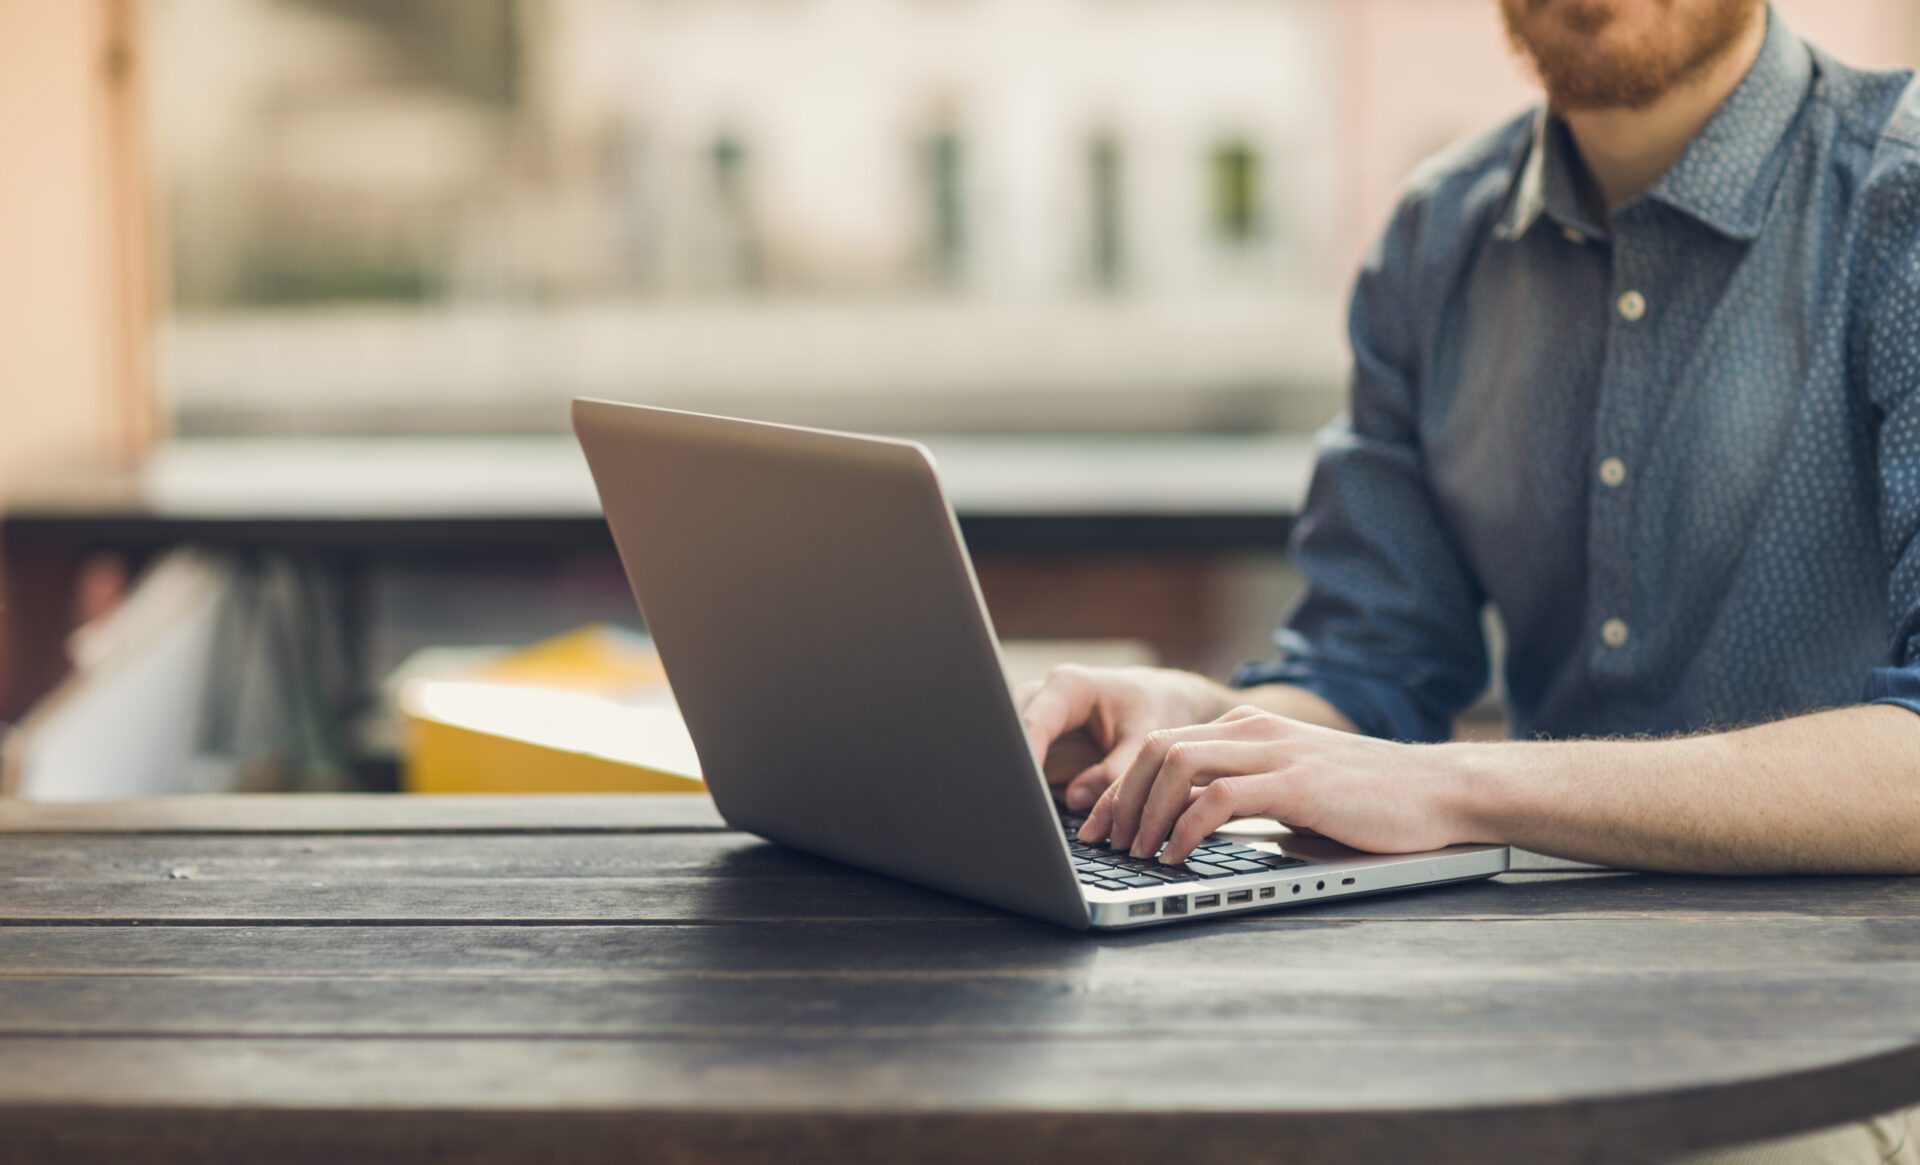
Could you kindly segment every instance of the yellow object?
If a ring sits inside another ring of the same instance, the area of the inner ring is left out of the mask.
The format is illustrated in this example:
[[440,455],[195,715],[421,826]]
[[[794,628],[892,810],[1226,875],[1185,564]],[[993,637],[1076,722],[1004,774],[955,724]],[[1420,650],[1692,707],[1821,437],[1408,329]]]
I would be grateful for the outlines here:
[[665,687],[667,680],[657,654],[646,638],[608,626],[590,626],[495,658],[474,669],[469,678],[510,685],[588,691],[616,694],[640,688]]
[[400,703],[404,724],[402,788],[417,793],[577,793],[702,791],[697,759],[650,643],[614,628],[590,627],[492,660],[453,679],[414,679],[401,688]]

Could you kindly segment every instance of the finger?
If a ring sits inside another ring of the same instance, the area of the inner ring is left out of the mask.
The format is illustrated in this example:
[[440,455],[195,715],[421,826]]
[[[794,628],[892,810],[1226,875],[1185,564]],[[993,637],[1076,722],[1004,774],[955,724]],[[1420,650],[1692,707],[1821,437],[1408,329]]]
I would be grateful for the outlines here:
[[1114,791],[1113,786],[1109,786],[1095,801],[1087,812],[1087,817],[1078,834],[1081,840],[1104,845],[1109,837],[1113,814],[1112,810]]
[[1082,668],[1061,667],[1055,669],[1027,702],[1021,714],[1022,724],[1031,752],[1037,763],[1042,762],[1052,742],[1067,732],[1085,724],[1091,719],[1097,706],[1097,684]]
[[1126,848],[1131,845],[1146,801],[1165,754],[1173,742],[1173,730],[1161,730],[1146,735],[1135,758],[1106,796],[1111,814],[1109,826],[1109,844],[1115,848]]
[[1253,815],[1262,811],[1259,782],[1246,775],[1216,779],[1199,791],[1184,808],[1167,839],[1161,860],[1169,864],[1183,863],[1205,838],[1235,818]]
[[1175,818],[1179,815],[1196,784],[1204,783],[1203,764],[1194,761],[1195,752],[1207,747],[1198,741],[1174,744],[1167,752],[1160,771],[1155,775],[1130,846],[1131,855],[1140,859],[1155,856]]
[[1107,766],[1102,763],[1091,766],[1073,778],[1062,791],[1062,799],[1069,809],[1078,812],[1087,812],[1097,802],[1100,796],[1114,781]]
[[1047,749],[1042,766],[1044,776],[1051,787],[1062,789],[1087,770],[1103,762],[1109,752],[1083,727],[1069,730],[1051,742]]
[[1113,822],[1111,828],[1111,844],[1118,848],[1131,847],[1156,776],[1164,763],[1167,751],[1177,744],[1192,741],[1249,739],[1257,730],[1258,721],[1246,720],[1232,725],[1204,724],[1157,731],[1144,737],[1138,754],[1113,788]]
[[1075,811],[1087,811],[1096,803],[1097,799],[1122,776],[1139,752],[1143,738],[1136,736],[1122,738],[1100,761],[1086,767],[1069,782],[1063,794],[1066,804]]
[[1175,743],[1168,751],[1145,808],[1131,848],[1135,857],[1149,857],[1158,852],[1196,792],[1217,780],[1266,770],[1272,764],[1271,750],[1257,743],[1231,740],[1188,740]]
[[1242,721],[1252,718],[1267,717],[1275,714],[1251,705],[1243,704],[1236,706],[1215,719],[1214,723],[1229,723]]
[[1014,700],[1017,708],[1023,710],[1044,685],[1043,681],[1037,680],[1027,680],[1017,685],[1013,690]]

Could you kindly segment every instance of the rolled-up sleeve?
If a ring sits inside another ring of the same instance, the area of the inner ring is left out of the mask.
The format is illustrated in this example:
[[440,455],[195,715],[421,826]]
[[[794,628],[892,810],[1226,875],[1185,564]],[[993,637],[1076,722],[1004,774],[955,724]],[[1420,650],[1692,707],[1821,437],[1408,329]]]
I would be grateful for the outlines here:
[[1451,737],[1453,718],[1484,689],[1489,668],[1480,617],[1485,595],[1445,530],[1426,478],[1417,427],[1417,325],[1403,290],[1418,240],[1418,206],[1404,204],[1364,266],[1353,296],[1348,326],[1354,358],[1348,412],[1320,434],[1317,464],[1304,511],[1290,544],[1291,557],[1307,578],[1307,592],[1276,634],[1279,658],[1241,667],[1232,680],[1239,687],[1285,682],[1326,699],[1367,735],[1409,741],[1440,741]]

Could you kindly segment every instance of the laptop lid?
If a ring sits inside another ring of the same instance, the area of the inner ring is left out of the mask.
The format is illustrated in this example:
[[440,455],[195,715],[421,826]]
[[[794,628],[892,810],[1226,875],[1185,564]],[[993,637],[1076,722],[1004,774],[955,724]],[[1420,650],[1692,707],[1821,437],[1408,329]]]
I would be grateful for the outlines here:
[[1089,926],[1089,910],[1074,877],[1046,784],[1028,752],[972,568],[927,450],[917,444],[579,398],[571,415],[625,569],[696,748],[715,803],[728,823],[784,844],[1077,929]]

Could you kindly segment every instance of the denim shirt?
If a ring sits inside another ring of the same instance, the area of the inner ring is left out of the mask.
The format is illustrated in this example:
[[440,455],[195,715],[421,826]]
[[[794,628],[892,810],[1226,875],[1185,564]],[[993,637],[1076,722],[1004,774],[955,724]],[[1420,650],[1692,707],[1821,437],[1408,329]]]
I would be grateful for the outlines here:
[[1748,74],[1665,176],[1601,225],[1581,209],[1574,147],[1564,122],[1542,108],[1427,165],[1360,273],[1349,318],[1354,361],[1348,413],[1322,433],[1313,485],[1291,549],[1310,586],[1278,634],[1280,659],[1241,668],[1236,683],[1291,682],[1321,695],[1372,736],[1438,741],[1489,680],[1482,611],[1490,603],[1506,629],[1505,686],[1512,732],[1520,738],[1670,733],[1729,727],[1864,701],[1920,706],[1920,90],[1905,73],[1857,72],[1805,44],[1770,13],[1766,42]]

